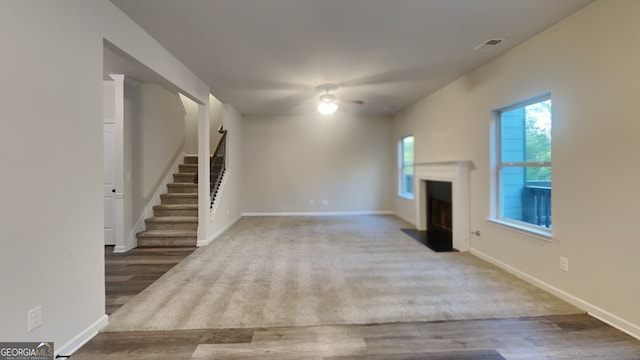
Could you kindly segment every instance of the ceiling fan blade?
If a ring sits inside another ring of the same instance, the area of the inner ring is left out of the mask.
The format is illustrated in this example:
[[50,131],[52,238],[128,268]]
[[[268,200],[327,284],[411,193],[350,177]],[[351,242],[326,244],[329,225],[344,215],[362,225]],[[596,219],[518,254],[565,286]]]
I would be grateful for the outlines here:
[[364,103],[364,101],[360,100],[343,100],[337,99],[336,102],[340,104],[346,104],[363,105]]

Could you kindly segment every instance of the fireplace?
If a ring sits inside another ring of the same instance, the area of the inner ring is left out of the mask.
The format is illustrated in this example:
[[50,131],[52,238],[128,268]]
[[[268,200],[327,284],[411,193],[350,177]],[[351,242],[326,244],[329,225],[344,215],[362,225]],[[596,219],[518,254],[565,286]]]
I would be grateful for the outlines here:
[[436,252],[453,251],[453,232],[452,189],[451,182],[426,180],[426,203],[427,207],[426,216],[426,223],[427,227],[426,236],[426,245]]
[[[470,161],[453,161],[447,162],[414,163],[414,190],[416,210],[416,230],[424,231],[449,227],[451,234],[451,248],[460,251],[470,251],[469,209],[470,203],[469,193],[470,181],[470,171],[473,165]],[[448,200],[436,195],[435,201],[429,201],[428,182],[441,183],[448,183],[450,187]],[[436,216],[435,224],[428,225],[429,213]]]

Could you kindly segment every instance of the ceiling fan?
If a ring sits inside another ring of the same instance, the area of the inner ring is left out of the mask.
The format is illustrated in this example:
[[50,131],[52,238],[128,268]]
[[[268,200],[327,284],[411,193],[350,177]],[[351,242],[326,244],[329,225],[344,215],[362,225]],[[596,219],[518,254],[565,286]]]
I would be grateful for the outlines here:
[[330,91],[334,91],[338,89],[338,84],[327,83],[317,86],[316,89],[325,93],[321,95],[320,94],[317,108],[318,112],[324,115],[329,115],[334,113],[338,108],[338,103],[345,103],[361,105],[365,102],[361,100],[346,101],[344,100],[338,100],[335,95],[331,94],[330,95]]

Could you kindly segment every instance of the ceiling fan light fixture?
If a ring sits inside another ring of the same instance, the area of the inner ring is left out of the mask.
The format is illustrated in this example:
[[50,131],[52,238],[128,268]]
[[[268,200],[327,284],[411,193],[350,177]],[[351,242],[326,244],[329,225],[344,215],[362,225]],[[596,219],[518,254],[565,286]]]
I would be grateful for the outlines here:
[[335,96],[327,93],[320,96],[319,99],[319,103],[317,107],[318,112],[324,115],[329,115],[335,113],[338,107],[337,105]]
[[334,102],[326,102],[320,101],[317,107],[318,112],[323,115],[329,115],[335,113],[338,107],[336,103]]

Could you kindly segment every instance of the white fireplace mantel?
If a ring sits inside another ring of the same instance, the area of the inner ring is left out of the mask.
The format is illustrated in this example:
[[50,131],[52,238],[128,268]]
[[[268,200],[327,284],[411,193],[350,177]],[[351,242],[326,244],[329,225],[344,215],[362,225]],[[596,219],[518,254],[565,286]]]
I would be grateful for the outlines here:
[[472,161],[452,161],[450,162],[436,162],[414,163],[414,181],[416,212],[416,226],[418,230],[427,230],[427,193],[426,180],[437,181],[451,182],[452,186],[452,203],[453,247],[460,251],[470,251],[470,245],[469,215],[470,209],[470,171],[472,167]]

